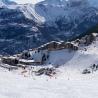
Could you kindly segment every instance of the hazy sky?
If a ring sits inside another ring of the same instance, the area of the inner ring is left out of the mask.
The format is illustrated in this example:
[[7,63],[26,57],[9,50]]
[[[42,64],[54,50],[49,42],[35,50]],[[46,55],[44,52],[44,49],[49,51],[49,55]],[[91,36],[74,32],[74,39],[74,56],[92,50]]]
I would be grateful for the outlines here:
[[31,3],[35,4],[36,3],[41,1],[45,1],[43,0],[11,0],[9,1],[14,1],[20,4]]

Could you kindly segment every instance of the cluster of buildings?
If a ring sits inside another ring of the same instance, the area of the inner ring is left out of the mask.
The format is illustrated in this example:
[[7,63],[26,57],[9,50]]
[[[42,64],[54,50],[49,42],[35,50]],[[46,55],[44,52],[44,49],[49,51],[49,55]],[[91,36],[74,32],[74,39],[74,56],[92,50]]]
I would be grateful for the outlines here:
[[60,41],[62,42],[52,41],[39,47],[35,49],[31,49],[27,51],[25,51],[20,54],[13,56],[15,57],[11,56],[7,57],[2,57],[1,59],[3,63],[15,66],[20,65],[35,65],[44,64],[49,58],[49,54],[51,51],[55,51],[65,49],[69,49],[73,51],[77,51],[78,50],[80,45],[88,45],[92,43],[96,38],[97,34],[95,33],[93,33],[89,35],[85,35],[87,36],[80,38],[82,39],[77,39],[74,41],[68,42]]

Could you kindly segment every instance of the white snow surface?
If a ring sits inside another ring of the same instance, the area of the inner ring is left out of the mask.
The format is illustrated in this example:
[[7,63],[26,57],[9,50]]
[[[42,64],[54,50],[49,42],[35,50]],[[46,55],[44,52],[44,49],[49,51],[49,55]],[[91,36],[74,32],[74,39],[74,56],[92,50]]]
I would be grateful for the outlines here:
[[[62,77],[63,78],[58,77],[57,79],[53,78],[39,77],[33,78],[35,77],[22,77],[21,75],[13,74],[7,71],[0,69],[0,98],[98,98],[98,77],[94,78],[92,78],[96,75],[92,76],[91,79],[81,80],[73,79],[75,80],[66,80],[66,76]],[[88,77],[90,78],[90,77],[91,76],[85,76]]]
[[[29,72],[24,75],[20,72],[23,70],[14,71],[10,71],[10,72],[4,69],[0,68],[0,98],[40,98],[98,98],[98,72],[96,72],[89,74],[85,75],[81,74],[82,70],[90,66],[95,63],[96,64],[98,64],[98,41],[97,41],[92,44],[92,45],[84,47],[82,45],[79,50],[75,52],[73,51],[65,50],[51,51],[50,54],[50,58],[48,62],[47,63],[51,62],[51,64],[46,66],[48,66],[63,65],[59,68],[58,69],[58,73],[56,76],[52,77],[48,77],[43,75],[41,76],[30,75],[30,73]],[[88,49],[87,50],[86,52],[84,48]]]

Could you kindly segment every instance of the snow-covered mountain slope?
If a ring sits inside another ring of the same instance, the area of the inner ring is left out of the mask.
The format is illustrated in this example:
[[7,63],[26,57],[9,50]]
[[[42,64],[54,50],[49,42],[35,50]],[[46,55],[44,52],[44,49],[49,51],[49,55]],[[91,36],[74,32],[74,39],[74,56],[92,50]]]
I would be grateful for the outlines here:
[[90,28],[98,23],[98,9],[97,7],[93,7],[87,0],[80,0],[76,1],[72,0],[67,1],[65,0],[44,0],[44,1],[36,3],[37,4],[18,4],[12,3],[8,4],[4,3],[6,6],[0,9],[0,44],[1,48],[0,49],[0,53],[4,53],[11,54],[17,53],[23,51],[23,50],[32,48],[37,47],[42,44],[46,43],[50,41],[56,40],[57,41],[63,40],[65,41],[70,40],[79,36],[80,35],[85,35],[84,33]]
[[[31,4],[27,4],[27,8],[25,5],[25,9],[24,13],[27,12],[29,13],[25,14],[26,15],[30,14],[30,15],[34,16],[39,22],[41,20],[39,16],[45,17],[44,18],[44,22],[47,22],[47,20],[50,24],[51,20],[53,22],[55,22],[57,18],[62,17],[69,18],[68,20],[70,21],[70,17],[68,16],[72,16],[69,14],[72,14],[73,11],[76,10],[76,13],[81,14],[81,13],[80,9],[84,7],[89,7],[89,3],[85,0],[83,1],[79,0],[81,1],[74,1],[68,0],[70,1],[62,0],[63,1],[59,0],[45,0],[36,4],[34,5],[36,6],[32,6],[32,4],[30,5]],[[75,13],[74,15],[73,13],[74,18],[77,18]],[[77,7],[80,7],[78,10]],[[39,15],[35,15],[35,13],[37,14]],[[80,16],[78,15],[77,15],[78,17]],[[42,21],[43,23],[43,18]]]
[[50,54],[49,62],[47,62],[47,67],[48,65],[49,67],[48,63],[51,62],[51,66],[56,65],[58,64],[64,66],[59,67],[58,69],[60,72],[55,76],[50,78],[43,75],[39,77],[34,75],[35,74],[31,75],[30,72],[23,76],[21,72],[23,70],[19,69],[17,70],[19,71],[8,71],[2,68],[0,68],[0,97],[5,98],[32,98],[32,96],[35,98],[66,98],[93,98],[91,97],[97,98],[98,96],[98,75],[98,71],[94,72],[95,73],[87,74],[85,75],[81,74],[82,70],[93,64],[98,64],[98,39],[91,44],[92,45],[86,46],[81,46],[78,51],[73,51],[62,49],[64,50],[51,51]]
[[84,68],[85,70],[85,68],[90,66],[94,64],[98,64],[98,52],[97,54],[98,50],[98,38],[97,41],[96,41],[90,45],[88,46],[83,47],[79,47],[79,50],[77,51],[68,50],[64,49],[65,50],[52,51],[50,54],[49,61],[47,63],[49,64],[50,63],[54,65],[54,66],[58,66],[63,65],[65,67],[67,67],[73,69],[78,69],[81,73]]
[[[36,9],[35,7],[36,12],[45,17],[46,21],[50,21],[48,22],[53,21],[54,21],[59,17],[64,17],[69,18],[68,15],[73,12],[70,12],[73,10],[69,8],[72,6],[75,6],[72,8],[76,10],[77,13],[78,9],[77,11],[76,9],[78,5],[78,8],[80,6],[81,7],[86,5],[86,2],[83,1],[79,3],[79,6],[77,3],[73,5],[72,2],[64,0],[60,1],[62,0],[46,0],[40,3],[36,4]],[[75,17],[77,16],[74,16],[75,14],[73,16]]]
[[35,5],[29,4],[25,5],[27,6],[20,7],[21,12],[22,11],[26,18],[30,19],[34,21],[39,24],[42,23],[43,23],[45,22],[45,18],[39,14],[35,11]]

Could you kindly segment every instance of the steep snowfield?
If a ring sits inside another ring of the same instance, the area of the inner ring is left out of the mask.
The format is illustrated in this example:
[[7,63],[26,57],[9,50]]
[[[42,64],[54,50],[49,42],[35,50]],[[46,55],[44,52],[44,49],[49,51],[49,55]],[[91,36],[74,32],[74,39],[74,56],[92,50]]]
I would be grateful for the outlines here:
[[[81,74],[82,70],[90,66],[95,63],[96,64],[98,64],[98,39],[97,41],[93,43],[89,46],[80,47],[80,48],[78,51],[74,52],[75,51],[64,50],[52,51],[50,54],[50,58],[48,62],[51,66],[62,65],[64,65],[59,68],[58,67],[59,73],[55,76],[50,78],[43,75],[38,77],[34,75],[32,75],[32,76],[28,74],[25,76],[24,77],[21,73],[21,70],[17,71],[14,71],[10,72],[4,69],[0,68],[0,97],[3,98],[43,98],[98,98],[98,73],[97,71],[93,73],[85,75]],[[87,50],[87,51],[84,50],[88,49]]]
[[22,13],[23,11],[23,15],[24,14],[26,18],[32,19],[34,21],[38,23],[42,23],[45,22],[45,18],[42,16],[41,16],[37,13],[36,13],[35,9],[35,5],[31,5],[29,4],[25,6],[21,6],[20,9]]

